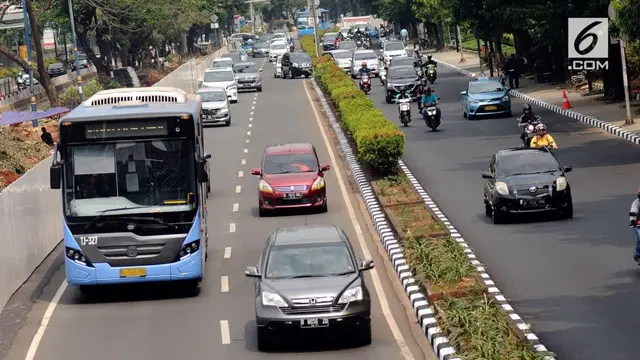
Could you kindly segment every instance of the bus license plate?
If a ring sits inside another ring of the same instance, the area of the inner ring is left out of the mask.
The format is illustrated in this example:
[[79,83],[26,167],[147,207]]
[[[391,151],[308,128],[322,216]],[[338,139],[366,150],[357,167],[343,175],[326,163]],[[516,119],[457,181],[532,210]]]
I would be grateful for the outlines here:
[[300,199],[302,197],[301,193],[285,193],[284,195],[284,199]]
[[300,324],[301,328],[311,328],[328,327],[329,325],[329,319],[325,318],[310,318],[308,319],[304,319],[300,320]]
[[140,277],[145,277],[146,275],[146,269],[144,268],[127,268],[125,269],[120,269],[120,276],[121,278]]
[[492,111],[497,110],[497,106],[487,106],[484,108],[488,111]]

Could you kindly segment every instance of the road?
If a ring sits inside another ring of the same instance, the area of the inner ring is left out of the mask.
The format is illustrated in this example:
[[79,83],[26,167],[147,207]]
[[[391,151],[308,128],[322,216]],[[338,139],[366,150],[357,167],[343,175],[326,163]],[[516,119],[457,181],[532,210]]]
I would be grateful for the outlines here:
[[[162,360],[215,358],[248,360],[261,358],[298,359],[302,351],[309,360],[333,359],[337,356],[360,359],[381,359],[398,360],[435,359],[432,354],[422,352],[427,345],[424,335],[413,337],[420,330],[413,317],[408,317],[403,294],[390,279],[396,275],[387,271],[367,227],[357,200],[348,183],[346,193],[342,193],[336,173],[336,165],[332,163],[304,88],[304,80],[272,79],[272,67],[267,63],[264,68],[264,93],[241,93],[239,103],[232,106],[232,125],[228,127],[212,127],[205,130],[206,150],[213,155],[211,166],[212,190],[209,202],[209,256],[205,277],[199,296],[190,297],[167,286],[142,286],[103,293],[104,301],[83,301],[78,289],[72,286],[67,287],[50,319],[35,355],[35,360],[86,360],[141,359]],[[368,274],[368,283],[375,299],[372,312],[373,342],[371,346],[355,348],[308,343],[295,344],[284,353],[271,354],[259,353],[256,348],[254,317],[254,281],[244,276],[245,266],[255,264],[269,234],[280,226],[335,224],[346,230],[359,254],[364,254],[355,227],[365,232],[363,240],[377,265],[376,270]],[[257,214],[257,179],[249,174],[252,167],[259,167],[263,150],[268,144],[294,142],[313,142],[322,162],[333,166],[327,174],[329,193],[329,212],[325,214],[284,216],[259,218]],[[17,338],[8,359],[23,360],[44,309],[36,307]],[[64,275],[61,268],[53,277],[41,298],[46,304],[60,285]],[[353,222],[345,200],[356,208]]]
[[[513,103],[514,117],[467,121],[462,116],[459,93],[464,89],[469,79],[440,65],[437,83],[433,86],[441,98],[443,122],[439,132],[428,131],[413,105],[414,120],[409,128],[402,128],[406,136],[404,161],[473,248],[481,261],[485,263],[492,277],[522,317],[528,320],[545,345],[562,359],[637,359],[640,345],[637,341],[637,331],[640,318],[640,272],[632,259],[634,238],[628,227],[627,213],[636,190],[640,185],[640,147],[560,115],[534,107],[559,145],[556,155],[564,165],[572,165],[575,170],[567,175],[572,187],[576,218],[568,221],[550,221],[539,219],[506,225],[495,225],[484,215],[481,172],[487,170],[490,158],[498,149],[519,146],[519,130],[516,126],[515,116],[520,113],[523,102],[516,99]],[[399,124],[397,105],[387,105],[378,79],[373,79],[374,87],[370,96],[389,118]]]

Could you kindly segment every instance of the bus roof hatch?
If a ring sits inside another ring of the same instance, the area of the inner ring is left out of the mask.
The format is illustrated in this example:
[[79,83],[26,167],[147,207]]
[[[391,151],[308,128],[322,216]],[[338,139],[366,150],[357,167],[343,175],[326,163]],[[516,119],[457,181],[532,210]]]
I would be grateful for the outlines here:
[[98,92],[83,103],[84,106],[90,107],[116,105],[136,105],[152,103],[185,103],[188,99],[188,94],[181,89],[168,87],[143,87],[141,88],[128,88],[105,90]]

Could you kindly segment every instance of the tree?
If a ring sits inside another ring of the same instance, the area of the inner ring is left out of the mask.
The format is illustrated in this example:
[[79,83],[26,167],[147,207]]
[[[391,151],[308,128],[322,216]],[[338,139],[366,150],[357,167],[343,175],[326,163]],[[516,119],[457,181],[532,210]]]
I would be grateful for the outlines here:
[[622,33],[627,36],[631,40],[640,40],[640,2],[636,0],[614,0],[614,8],[616,9],[617,17],[615,23]]

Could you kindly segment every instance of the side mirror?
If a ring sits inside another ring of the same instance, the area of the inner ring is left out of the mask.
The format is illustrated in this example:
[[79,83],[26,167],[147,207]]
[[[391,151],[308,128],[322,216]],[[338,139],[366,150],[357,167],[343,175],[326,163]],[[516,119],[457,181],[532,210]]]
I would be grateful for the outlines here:
[[359,271],[366,271],[370,270],[374,268],[374,264],[373,260],[363,260],[362,262],[361,260],[359,267]]
[[263,72],[263,71],[262,67],[260,70],[259,68],[259,72]]
[[246,277],[259,278],[260,276],[257,266],[248,266],[245,271],[245,275]]
[[563,170],[566,174],[567,173],[572,171],[572,166],[563,166]]
[[467,91],[466,90],[461,92],[460,91],[460,95],[464,95],[462,96],[467,95]]
[[206,170],[206,167],[207,161],[203,159],[201,160],[197,160],[197,167],[196,172],[197,178],[200,183],[205,183],[209,182],[209,176]]
[[205,153],[203,157],[204,160],[208,160],[212,158],[212,155],[208,153]]
[[251,174],[256,176],[260,176],[261,174],[261,170],[259,168],[255,168],[251,170]]
[[328,171],[330,170],[330,166],[328,165],[325,165],[321,166],[321,171],[323,172]]
[[492,179],[494,178],[492,173],[488,172],[483,172],[482,174],[482,178],[485,179]]
[[62,169],[62,165],[58,163],[55,163],[51,165],[50,170],[50,189],[60,189],[61,187]]

